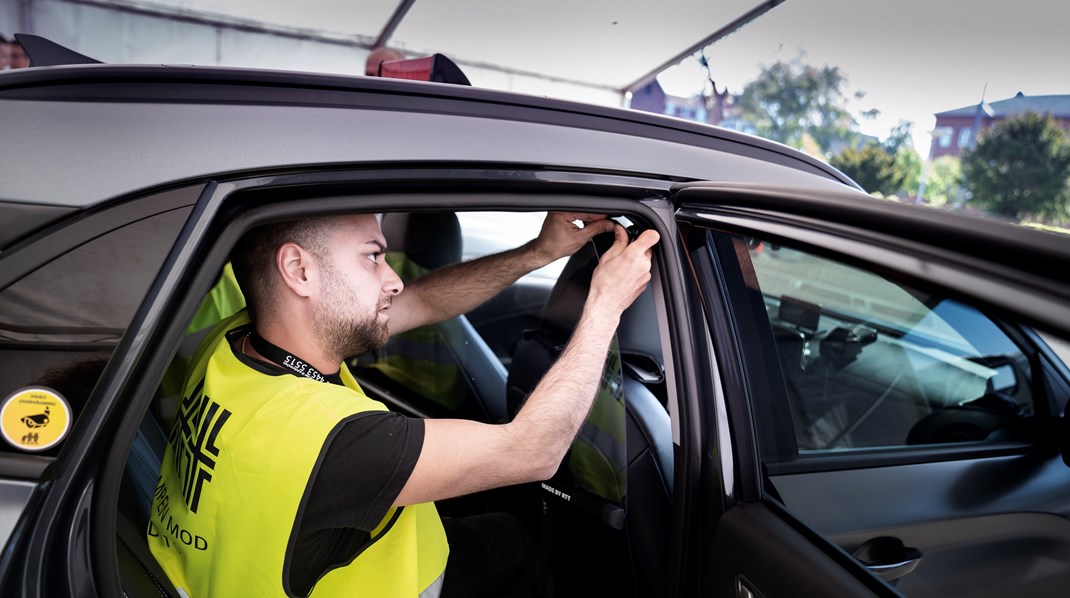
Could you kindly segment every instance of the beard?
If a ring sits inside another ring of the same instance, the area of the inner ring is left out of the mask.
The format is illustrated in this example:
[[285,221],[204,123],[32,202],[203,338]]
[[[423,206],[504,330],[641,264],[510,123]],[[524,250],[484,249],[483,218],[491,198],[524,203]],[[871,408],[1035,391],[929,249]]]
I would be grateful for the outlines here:
[[378,315],[380,310],[390,305],[393,299],[387,295],[381,296],[371,312],[363,314],[356,312],[363,303],[354,291],[345,287],[338,281],[342,279],[331,266],[323,271],[325,301],[320,304],[312,315],[314,329],[329,354],[336,356],[340,361],[346,358],[360,355],[383,347],[389,338],[388,323],[379,321]]

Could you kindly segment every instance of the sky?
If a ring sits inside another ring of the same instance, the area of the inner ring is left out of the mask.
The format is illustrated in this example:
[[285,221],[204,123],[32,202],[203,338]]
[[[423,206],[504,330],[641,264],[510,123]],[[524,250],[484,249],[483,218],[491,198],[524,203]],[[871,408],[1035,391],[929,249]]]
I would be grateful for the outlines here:
[[[760,66],[798,58],[816,66],[838,66],[848,77],[849,98],[857,89],[866,92],[864,99],[851,107],[857,112],[871,108],[879,109],[882,116],[870,122],[859,118],[862,132],[884,138],[901,119],[914,122],[914,144],[923,158],[928,154],[935,113],[977,104],[983,98],[989,102],[1012,97],[1020,91],[1027,95],[1070,94],[1070,2],[1063,0],[959,0],[788,0],[706,50],[719,89],[737,93],[760,73]],[[702,89],[705,73],[695,60],[689,59],[658,76],[668,94],[688,96]]]
[[[927,158],[936,112],[976,105],[984,97],[989,102],[1012,97],[1020,91],[1027,95],[1070,94],[1070,0],[787,0],[707,49],[718,87],[737,94],[759,74],[762,65],[799,59],[815,66],[837,66],[848,77],[847,97],[864,90],[865,99],[850,106],[856,114],[874,107],[882,112],[878,119],[859,119],[862,132],[882,138],[901,120],[913,121],[915,148]],[[101,16],[97,3],[68,2],[66,11],[54,7],[63,3],[17,3],[0,1],[0,29],[13,31],[19,6],[36,6],[42,10],[35,20],[44,34],[102,61],[211,64],[350,73],[360,61],[351,48],[336,45],[294,46],[299,42],[240,34],[220,35],[211,27],[156,27],[138,30],[139,16],[121,12]],[[682,49],[704,34],[687,27],[699,22],[701,32],[725,22],[760,0],[678,0],[664,6],[673,19],[644,20],[634,5],[649,6],[644,0],[581,0],[582,10],[565,19],[552,6],[578,4],[564,0],[548,0],[536,6],[549,20],[536,25],[516,19],[507,43],[494,44],[494,52],[505,55],[507,50],[532,53],[535,48],[553,49],[562,43],[552,35],[583,14],[585,26],[621,27],[621,37],[589,36],[586,48],[567,64],[598,62],[599,40],[623,40],[655,57],[678,50],[644,46],[643,27],[669,27]],[[377,32],[397,1],[308,0],[302,3],[280,0],[117,0],[121,3],[163,4],[183,11],[204,9],[297,27],[346,27],[365,35]],[[620,102],[619,96],[610,89],[578,90],[550,81],[537,88],[522,77],[471,72],[473,85],[578,99],[567,94],[592,92],[591,103]],[[423,39],[419,26],[454,37],[431,42],[472,61],[493,61],[493,56],[468,55],[456,39],[466,35],[435,23],[436,0],[417,0],[396,37]],[[658,77],[667,92],[687,97],[701,91],[706,73],[692,57]],[[533,7],[518,0],[467,0],[455,7],[476,30],[483,26],[478,7]]]

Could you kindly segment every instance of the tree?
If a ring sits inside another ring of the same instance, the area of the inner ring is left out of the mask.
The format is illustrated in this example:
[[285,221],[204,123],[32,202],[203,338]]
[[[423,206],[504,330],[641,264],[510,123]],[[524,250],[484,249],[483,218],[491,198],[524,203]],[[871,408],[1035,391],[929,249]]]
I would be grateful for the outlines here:
[[898,171],[895,157],[877,144],[870,143],[858,148],[848,147],[830,159],[830,164],[858,183],[866,191],[870,193],[878,193],[882,195],[891,195],[897,193],[903,184],[903,178]]
[[863,187],[866,191],[884,196],[913,194],[918,187],[922,168],[921,160],[913,146],[911,129],[913,124],[908,121],[902,121],[892,129],[886,140],[880,143],[868,143],[861,147],[847,147],[829,160],[831,164]]
[[895,154],[896,170],[900,180],[896,194],[914,197],[919,187],[923,166],[921,157],[910,143],[899,147]]
[[838,67],[825,66],[820,68],[804,64],[797,59],[790,62],[779,61],[770,66],[763,66],[761,74],[745,86],[735,102],[742,118],[755,126],[760,136],[799,148],[808,133],[825,152],[835,140],[849,140],[857,137],[857,122],[847,110],[844,89],[847,79]]
[[999,122],[979,136],[976,146],[962,155],[963,182],[971,202],[995,214],[1019,219],[1032,218],[1063,220],[1070,212],[1070,193],[1067,188],[1070,177],[1070,140],[1050,115],[1028,113]]
[[936,207],[944,206],[959,207],[964,200],[964,193],[962,187],[962,171],[960,158],[946,155],[934,159],[929,165],[924,196],[925,202]]

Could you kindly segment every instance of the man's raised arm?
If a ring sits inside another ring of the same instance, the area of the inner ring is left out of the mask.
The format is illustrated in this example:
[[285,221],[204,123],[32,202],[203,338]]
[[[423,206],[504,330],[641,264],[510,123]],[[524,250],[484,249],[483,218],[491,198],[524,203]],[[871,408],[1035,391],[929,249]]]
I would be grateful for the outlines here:
[[[518,248],[449,266],[432,272],[406,285],[404,291],[394,299],[391,312],[390,333],[395,334],[421,326],[442,321],[470,311],[492,298],[521,277],[560,258],[570,256],[597,234],[613,231],[614,223],[604,215],[566,212],[551,212],[547,216],[537,238]],[[583,221],[584,227],[576,226],[575,221]]]
[[396,506],[438,500],[508,485],[546,479],[553,475],[590,410],[600,381],[608,349],[622,313],[649,284],[652,250],[659,238],[657,232],[648,229],[630,244],[623,228],[617,227],[615,244],[602,256],[593,276],[591,286],[580,320],[562,354],[536,387],[515,418],[507,424],[490,424],[458,419],[426,419],[424,441],[416,466],[395,502]]

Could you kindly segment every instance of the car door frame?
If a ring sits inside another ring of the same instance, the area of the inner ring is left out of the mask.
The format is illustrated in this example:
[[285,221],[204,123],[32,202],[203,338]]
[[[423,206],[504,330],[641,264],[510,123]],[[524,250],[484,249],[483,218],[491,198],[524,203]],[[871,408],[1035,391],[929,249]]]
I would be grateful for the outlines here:
[[758,450],[755,417],[749,397],[752,392],[769,392],[747,363],[762,356],[753,354],[753,345],[743,341],[748,333],[746,322],[733,317],[721,264],[701,237],[696,240],[689,214],[677,211],[677,218],[694,278],[694,305],[701,306],[704,325],[701,329],[708,347],[706,390],[693,407],[698,414],[704,442],[715,443],[703,453],[703,471],[707,478],[718,477],[718,484],[705,483],[700,499],[687,506],[690,519],[701,523],[699,554],[692,576],[695,585],[687,595],[714,596],[766,596],[785,595],[808,596],[897,596],[890,586],[869,572],[840,548],[806,527],[774,498],[763,492],[763,477]]
[[[94,408],[85,416],[90,419],[72,441],[78,457],[61,462],[52,481],[35,496],[7,551],[5,594],[24,596],[89,595],[121,587],[116,562],[99,556],[115,554],[116,504],[125,459],[158,384],[204,294],[209,290],[229,248],[251,223],[302,215],[308,210],[321,214],[352,212],[356,210],[441,208],[436,198],[446,180],[454,191],[517,193],[514,199],[494,205],[505,208],[575,210],[566,193],[583,194],[608,213],[639,213],[661,232],[665,243],[655,259],[663,311],[671,322],[674,334],[666,334],[668,359],[678,356],[672,367],[680,397],[674,398],[674,444],[677,467],[670,563],[675,567],[666,574],[667,595],[681,595],[687,585],[687,548],[698,543],[680,506],[689,502],[687,489],[699,483],[699,436],[704,433],[691,423],[698,419],[686,412],[702,373],[687,357],[695,352],[693,335],[676,332],[693,330],[692,321],[698,314],[685,298],[688,287],[676,244],[672,205],[667,198],[671,182],[627,173],[578,173],[531,167],[441,168],[418,165],[377,170],[306,170],[299,172],[254,174],[208,181],[165,263],[120,342],[93,395]],[[382,203],[357,204],[352,198],[356,184],[364,195],[385,197],[402,189],[408,196],[396,206]],[[540,201],[523,197],[534,189],[542,190]],[[546,201],[547,196],[562,194],[560,206]],[[302,198],[301,187],[313,190],[310,198]],[[330,197],[333,189],[348,197]],[[428,191],[423,201],[414,194]]]

